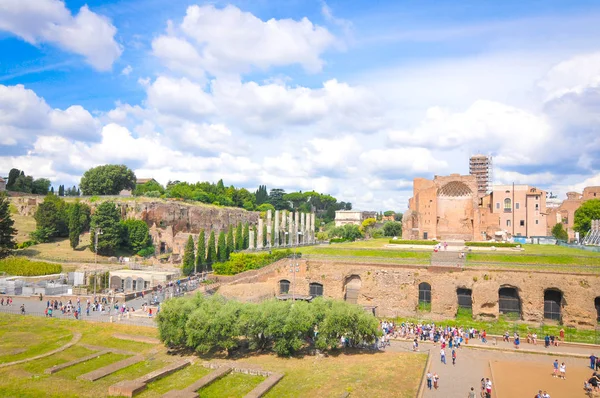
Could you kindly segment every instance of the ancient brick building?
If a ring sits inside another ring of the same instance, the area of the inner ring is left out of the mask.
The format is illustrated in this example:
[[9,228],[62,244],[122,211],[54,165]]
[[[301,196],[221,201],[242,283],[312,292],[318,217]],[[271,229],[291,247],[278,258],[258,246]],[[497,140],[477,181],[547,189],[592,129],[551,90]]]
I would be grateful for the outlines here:
[[547,234],[550,235],[553,227],[558,223],[562,223],[569,236],[569,240],[573,240],[577,237],[573,228],[574,224],[574,216],[576,211],[581,205],[584,202],[591,199],[600,199],[600,186],[585,187],[582,194],[575,192],[567,192],[567,198],[557,207],[549,210],[547,220]]

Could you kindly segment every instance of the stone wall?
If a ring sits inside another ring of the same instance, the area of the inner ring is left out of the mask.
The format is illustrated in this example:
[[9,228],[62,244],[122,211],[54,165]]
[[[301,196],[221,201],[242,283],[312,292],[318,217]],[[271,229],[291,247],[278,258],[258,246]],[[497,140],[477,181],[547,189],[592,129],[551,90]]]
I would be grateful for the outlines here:
[[[270,293],[274,295],[279,294],[279,280],[287,280],[291,282],[290,294],[293,290],[297,295],[308,295],[311,282],[323,285],[323,296],[341,300],[354,296],[358,288],[357,304],[376,308],[378,316],[420,316],[432,319],[440,319],[454,317],[457,311],[457,288],[472,289],[473,313],[477,319],[496,319],[499,314],[498,292],[501,287],[513,287],[517,289],[521,302],[521,316],[524,321],[552,323],[544,318],[544,293],[546,289],[556,289],[562,292],[562,317],[564,325],[580,327],[596,327],[595,297],[600,297],[600,276],[590,275],[508,270],[456,270],[452,272],[427,267],[387,265],[363,263],[346,264],[342,262],[307,259],[299,260],[301,266],[294,279],[289,266],[289,258],[269,266],[267,272],[253,274],[250,278],[241,278],[234,288],[223,288],[222,294],[234,297],[253,297]],[[418,286],[422,281],[431,284],[431,313],[418,314]]]

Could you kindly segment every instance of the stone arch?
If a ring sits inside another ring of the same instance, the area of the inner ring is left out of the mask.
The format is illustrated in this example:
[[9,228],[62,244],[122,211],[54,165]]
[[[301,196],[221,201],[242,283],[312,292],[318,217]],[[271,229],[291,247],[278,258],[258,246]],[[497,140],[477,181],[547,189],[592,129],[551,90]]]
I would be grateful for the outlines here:
[[122,281],[120,277],[115,275],[110,278],[110,288],[113,289],[120,289],[122,286]]
[[472,310],[472,291],[471,289],[459,287],[456,290],[458,307],[467,309]]
[[344,283],[344,300],[351,303],[356,304],[358,300],[360,289],[362,285],[362,281],[359,275],[354,274],[347,277]]
[[516,314],[520,319],[521,315],[521,302],[518,290],[515,286],[505,285],[501,286],[498,292],[499,300],[499,312],[502,314]]
[[418,298],[419,304],[430,304],[431,302],[431,285],[427,282],[421,282],[418,287],[419,291],[418,294]]
[[323,285],[319,283],[315,282],[309,284],[309,295],[315,297],[319,297],[323,296]]
[[563,294],[561,290],[556,288],[549,288],[544,290],[544,318],[547,319],[556,320],[560,321],[561,320],[563,301]]
[[132,290],[133,280],[131,277],[127,277],[125,280],[125,285],[124,289],[125,291],[129,291]]
[[283,279],[279,281],[279,294],[289,294],[290,288],[290,281],[288,280]]
[[144,288],[144,279],[140,277],[138,277],[136,281],[136,290],[139,291],[143,290]]

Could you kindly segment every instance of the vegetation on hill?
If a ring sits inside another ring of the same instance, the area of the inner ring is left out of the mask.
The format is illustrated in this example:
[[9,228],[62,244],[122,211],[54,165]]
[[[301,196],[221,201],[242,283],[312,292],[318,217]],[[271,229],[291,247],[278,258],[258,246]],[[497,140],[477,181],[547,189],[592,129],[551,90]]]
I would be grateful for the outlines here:
[[83,195],[117,195],[123,190],[134,190],[136,187],[136,177],[133,171],[124,165],[109,165],[96,166],[86,171],[82,177],[80,183],[80,188]]
[[219,296],[206,297],[198,293],[193,297],[170,299],[163,304],[157,318],[160,338],[168,347],[189,348],[201,353],[206,353],[216,350],[224,350],[229,354],[246,342],[251,350],[272,350],[280,356],[290,356],[303,348],[312,346],[322,350],[335,349],[339,346],[340,339],[343,335],[353,344],[372,343],[380,333],[378,320],[358,306],[341,301],[326,300],[319,298],[310,303],[272,300],[256,304],[228,301]]
[[62,272],[62,268],[60,264],[37,261],[32,261],[22,257],[8,257],[0,260],[0,273],[5,273],[9,275],[22,276],[34,276],[56,274]]
[[6,189],[9,191],[43,195],[45,195],[49,192],[51,183],[50,180],[43,178],[35,179],[31,176],[28,176],[21,170],[14,168],[10,170],[6,185]]
[[259,269],[275,262],[283,258],[290,257],[294,255],[301,257],[301,253],[294,253],[290,248],[285,250],[274,250],[270,252],[260,253],[231,253],[229,260],[219,263],[213,264],[212,268],[215,274],[224,275],[234,275],[248,270]]
[[14,226],[14,221],[12,218],[8,198],[2,193],[0,193],[0,259],[4,258],[11,254],[15,246],[15,241],[14,239],[17,232]]

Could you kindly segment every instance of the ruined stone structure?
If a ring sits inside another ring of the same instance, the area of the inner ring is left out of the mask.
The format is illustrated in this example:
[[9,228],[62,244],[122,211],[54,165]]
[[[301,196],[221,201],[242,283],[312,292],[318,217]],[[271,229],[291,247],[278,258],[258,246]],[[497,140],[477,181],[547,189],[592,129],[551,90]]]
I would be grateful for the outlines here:
[[557,207],[549,210],[547,218],[547,235],[551,235],[552,228],[558,223],[562,223],[564,228],[568,234],[569,240],[573,240],[577,237],[573,228],[574,224],[574,216],[576,211],[581,205],[584,202],[591,199],[600,199],[600,186],[585,187],[582,194],[575,192],[567,192],[567,198]]
[[514,236],[546,236],[546,212],[545,191],[526,185],[497,185],[493,187],[491,193],[483,197],[479,196],[477,176],[453,174],[449,176],[435,176],[433,180],[418,178],[414,180],[413,191],[414,195],[409,201],[409,208],[403,215],[403,238],[408,239],[425,239],[479,241],[493,239],[504,240]]
[[342,226],[347,224],[351,224],[360,226],[365,219],[377,217],[377,212],[371,211],[349,210],[339,210],[335,212],[335,226],[337,227]]
[[0,192],[2,192],[6,190],[6,182],[1,176],[0,178]]
[[[456,315],[460,299],[462,306],[471,306],[474,317],[478,319],[496,319],[501,312],[515,312],[521,320],[538,323],[562,320],[563,325],[581,328],[594,328],[600,313],[600,275],[556,273],[524,270],[472,269],[461,269],[445,271],[424,266],[405,266],[386,264],[352,263],[315,259],[303,259],[297,260],[300,265],[293,284],[289,259],[284,259],[261,270],[250,271],[251,277],[245,277],[244,273],[229,278],[238,278],[241,283],[222,286],[218,293],[243,300],[252,297],[272,297],[283,293],[301,295],[317,295],[347,301],[371,308],[375,307],[378,316],[417,316],[429,319],[448,319]],[[418,311],[420,298],[430,300],[432,312],[424,313]]]

